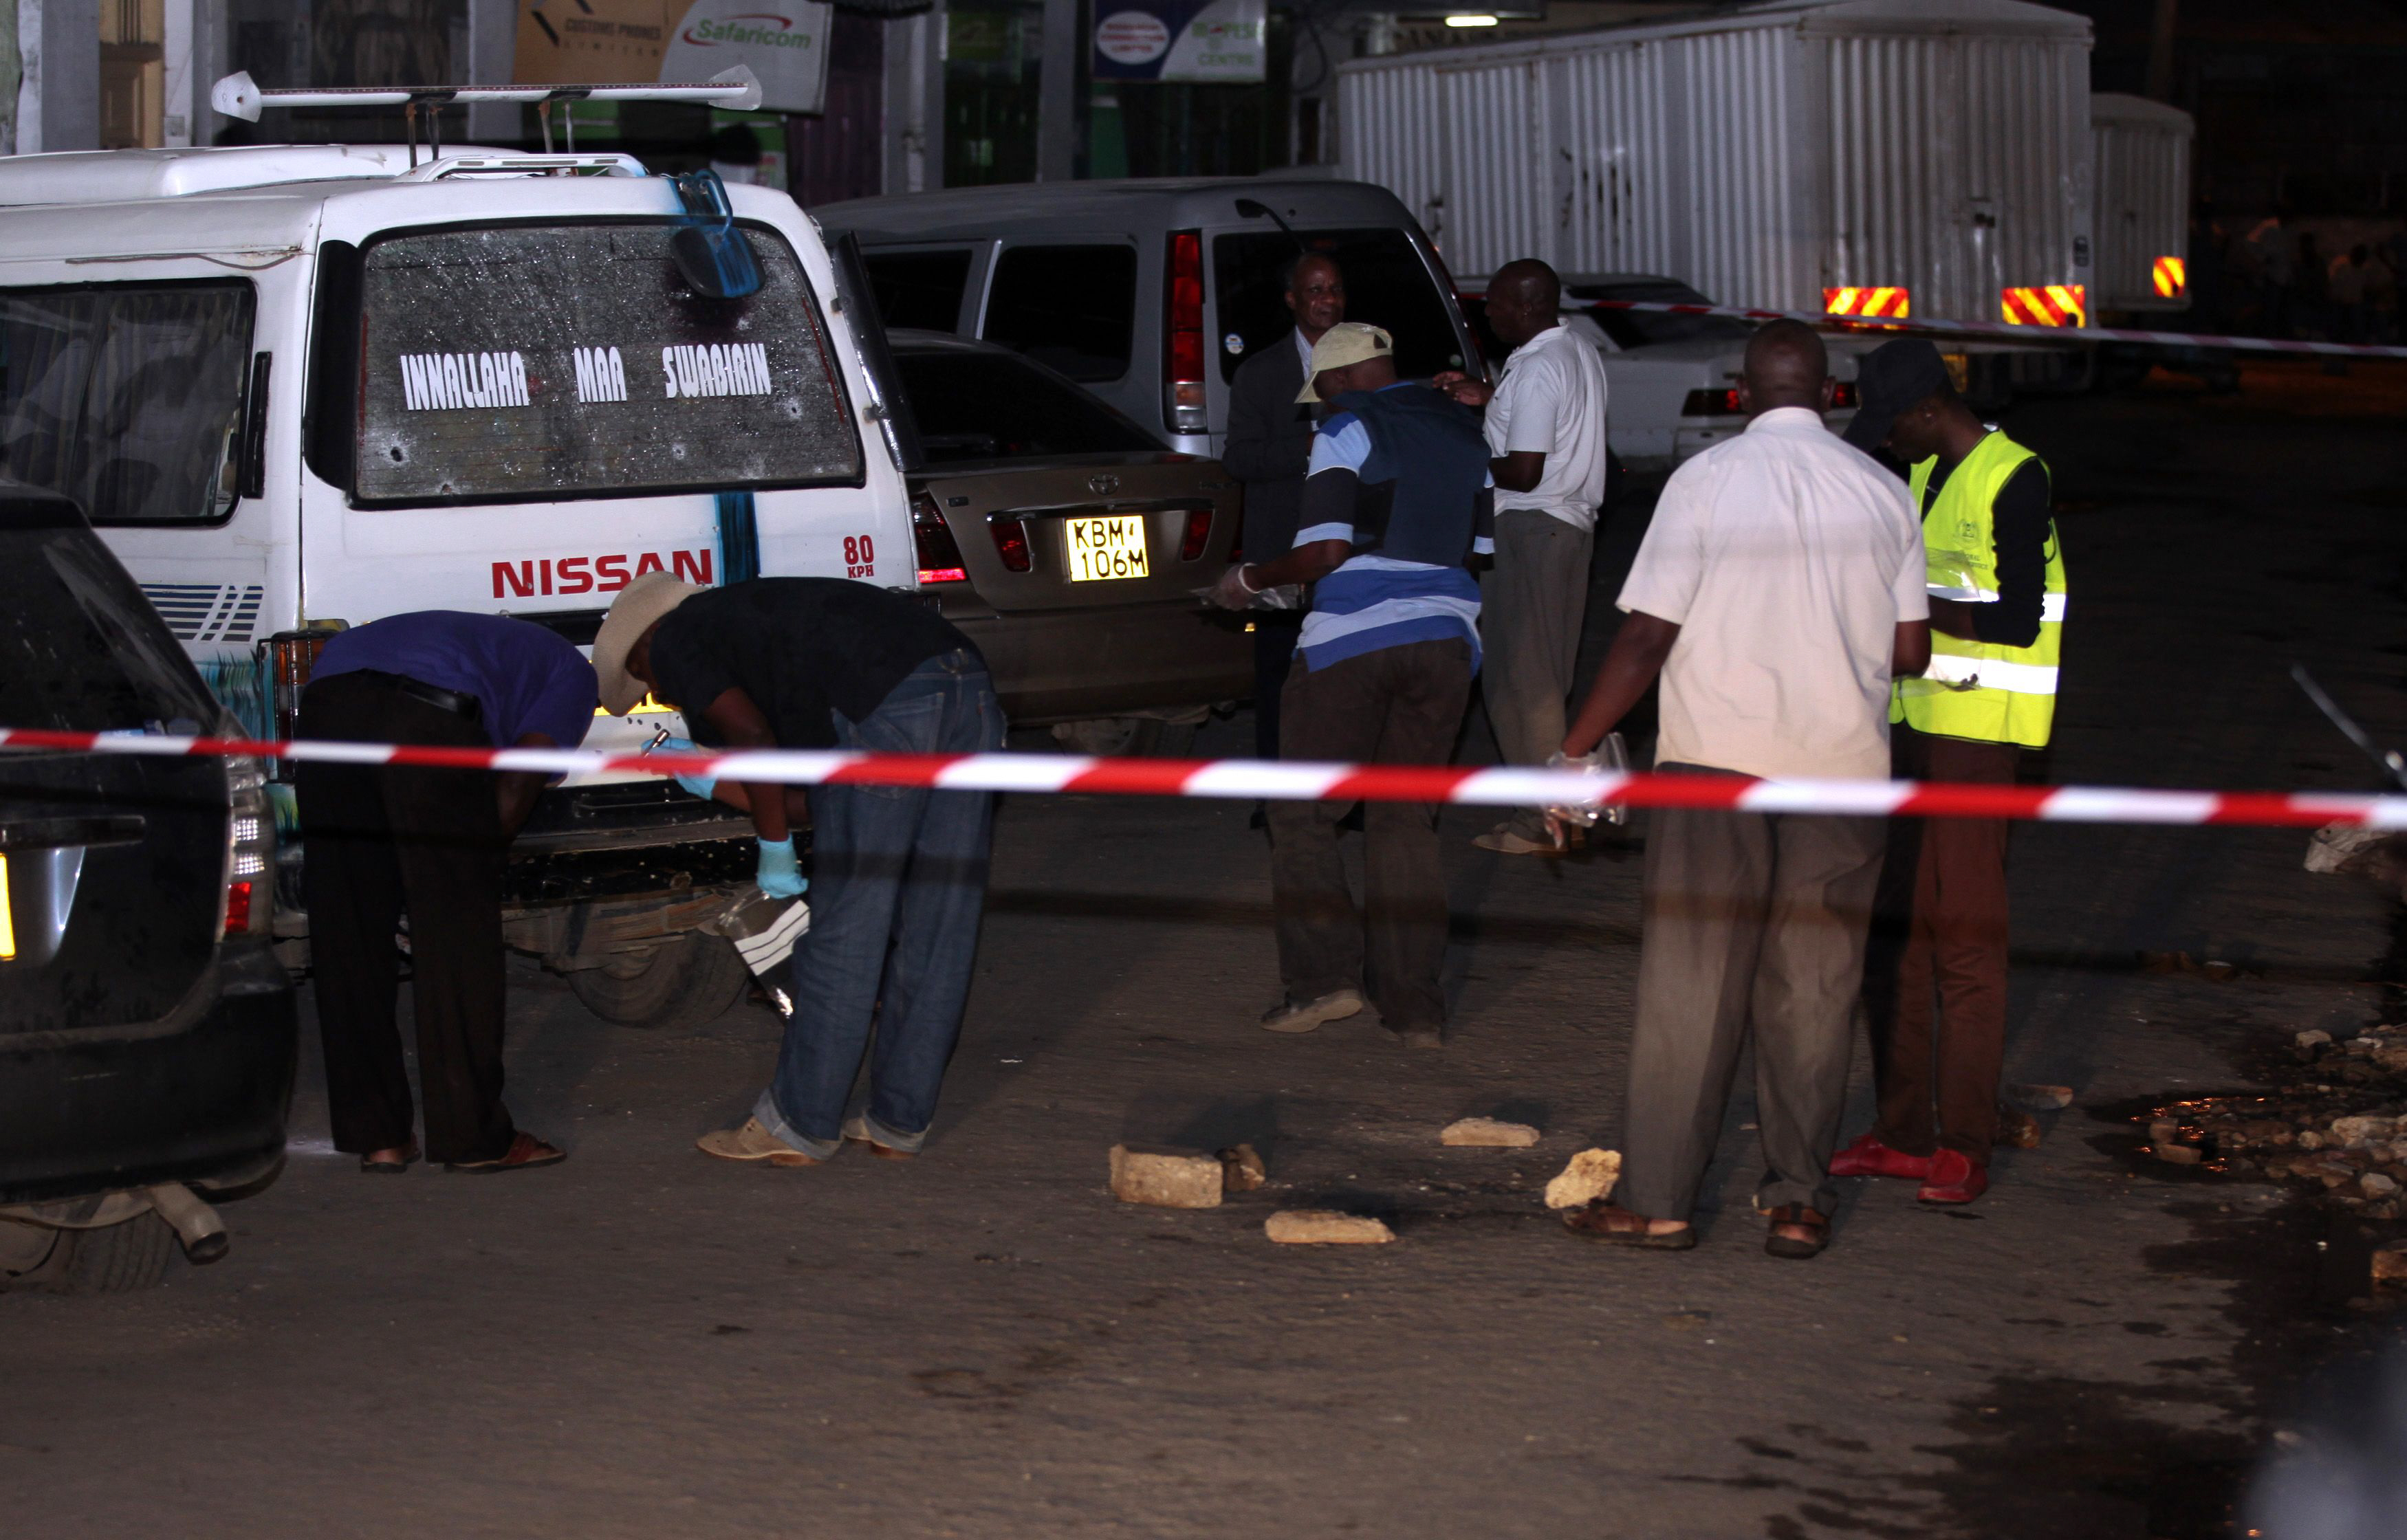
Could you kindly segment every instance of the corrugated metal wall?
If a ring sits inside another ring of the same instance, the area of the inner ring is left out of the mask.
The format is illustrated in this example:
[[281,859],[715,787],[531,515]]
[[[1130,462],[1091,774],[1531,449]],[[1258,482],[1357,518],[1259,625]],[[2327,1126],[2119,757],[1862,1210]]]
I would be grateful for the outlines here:
[[1438,71],[1445,203],[1441,225],[1431,228],[1432,238],[1457,274],[1486,274],[1517,257],[1534,253],[1550,256],[1556,152],[1548,142],[1548,72],[1540,59],[1513,59],[1472,68]]
[[1686,196],[1673,175],[1669,136],[1661,132],[1660,108],[1666,98],[1665,73],[1671,51],[1657,44],[1584,51],[1552,61],[1559,83],[1552,91],[1556,134],[1549,142],[1558,170],[1556,232],[1549,260],[1563,273],[1670,273],[1675,261],[1674,239],[1683,225],[1675,201]]
[[2092,210],[2086,28],[2035,29],[2020,7],[1996,31],[1896,24],[1875,7],[1840,5],[1652,29],[1641,39],[1590,35],[1349,64],[1340,68],[1341,153],[1346,175],[1390,186],[1433,232],[1459,276],[1484,275],[1515,256],[1541,255],[1564,272],[1666,272],[1724,303],[1818,310],[1825,286],[1904,285],[1918,317],[1995,320],[2004,285],[2097,284],[2085,261]]
[[2188,298],[2162,299],[2155,291],[2152,274],[2157,257],[2186,257],[2192,134],[2186,119],[2180,123],[2101,117],[2093,122],[2094,166],[2097,182],[2097,214],[2093,232],[2100,305],[2127,310],[2178,310],[2187,306]]
[[1828,120],[1831,206],[1819,285],[1906,285],[1916,317],[1997,320],[2002,286],[2091,283],[2079,261],[2090,223],[2086,47],[2056,37],[1846,35],[1808,38],[1808,67]]
[[1798,156],[1810,153],[1789,133],[1796,81],[1796,35],[1788,28],[1761,27],[1689,36],[1671,43],[1680,84],[1676,121],[1684,145],[1682,188],[1694,212],[1681,276],[1719,304],[1792,307],[1801,302],[1795,284],[1799,238],[1809,234],[1808,211],[1800,206]]
[[1338,147],[1346,177],[1389,188],[1427,228],[1434,228],[1443,215],[1445,157],[1435,73],[1425,69],[1341,71],[1338,81]]

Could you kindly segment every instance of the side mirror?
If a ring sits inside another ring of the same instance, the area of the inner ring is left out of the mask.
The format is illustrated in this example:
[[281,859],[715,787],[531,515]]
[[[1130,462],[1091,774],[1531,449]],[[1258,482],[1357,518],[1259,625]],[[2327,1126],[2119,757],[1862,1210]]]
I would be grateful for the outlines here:
[[671,236],[671,255],[681,276],[698,293],[718,300],[748,297],[760,290],[763,281],[757,260],[746,235],[733,225],[732,211],[723,182],[715,171],[705,169],[671,177],[687,222]]

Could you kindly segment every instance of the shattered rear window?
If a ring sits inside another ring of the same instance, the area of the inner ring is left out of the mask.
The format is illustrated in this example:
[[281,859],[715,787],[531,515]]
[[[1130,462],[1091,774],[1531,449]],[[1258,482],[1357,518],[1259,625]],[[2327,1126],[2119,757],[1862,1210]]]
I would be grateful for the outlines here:
[[669,251],[674,221],[446,230],[385,237],[365,251],[363,290],[361,424],[354,494],[361,504],[524,500],[860,482],[862,451],[815,296],[791,248],[774,231],[744,226],[763,275],[762,288],[744,300],[717,300],[694,292],[679,275]]

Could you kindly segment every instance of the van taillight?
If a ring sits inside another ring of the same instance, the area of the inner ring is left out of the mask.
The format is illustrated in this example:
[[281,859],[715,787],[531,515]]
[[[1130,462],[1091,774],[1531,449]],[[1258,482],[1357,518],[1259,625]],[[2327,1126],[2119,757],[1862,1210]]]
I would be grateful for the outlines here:
[[1204,296],[1201,233],[1197,231],[1179,231],[1168,236],[1164,360],[1165,419],[1172,432],[1185,434],[1208,431],[1204,374]]
[[229,936],[248,934],[251,927],[252,899],[252,883],[246,881],[228,884],[222,933]]
[[947,524],[931,495],[922,491],[915,505],[913,517],[919,584],[966,582],[967,576],[961,554]]
[[1032,553],[1024,523],[1018,517],[996,516],[990,520],[990,529],[999,556],[1007,571],[1024,573],[1032,569]]
[[279,740],[295,737],[301,694],[310,679],[314,665],[334,632],[320,629],[275,633],[260,644],[270,684],[273,735]]
[[1189,510],[1180,548],[1180,561],[1195,561],[1203,556],[1208,544],[1213,519],[1213,510],[1207,506]]

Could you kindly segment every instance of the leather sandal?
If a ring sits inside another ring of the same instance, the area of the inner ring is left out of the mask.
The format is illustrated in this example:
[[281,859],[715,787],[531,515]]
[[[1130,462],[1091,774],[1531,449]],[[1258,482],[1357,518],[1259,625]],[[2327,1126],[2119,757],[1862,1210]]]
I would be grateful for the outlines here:
[[1569,1233],[1587,1238],[1636,1248],[1675,1250],[1692,1249],[1697,1241],[1692,1224],[1661,1234],[1650,1231],[1650,1219],[1596,1198],[1584,1207],[1567,1211],[1562,1221]]
[[[1828,1217],[1802,1203],[1777,1206],[1767,1212],[1770,1223],[1765,1245],[1767,1254],[1781,1259],[1804,1260],[1819,1255],[1827,1247],[1830,1235],[1830,1223]],[[1807,1229],[1813,1238],[1802,1239],[1782,1235],[1783,1226]]]
[[360,1158],[360,1171],[369,1174],[400,1174],[422,1158],[421,1149],[414,1140],[399,1148],[402,1152],[398,1160],[374,1158],[382,1151],[364,1152]]
[[504,1154],[498,1158],[477,1161],[446,1162],[445,1169],[449,1172],[486,1174],[551,1166],[565,1160],[566,1152],[520,1129]]

